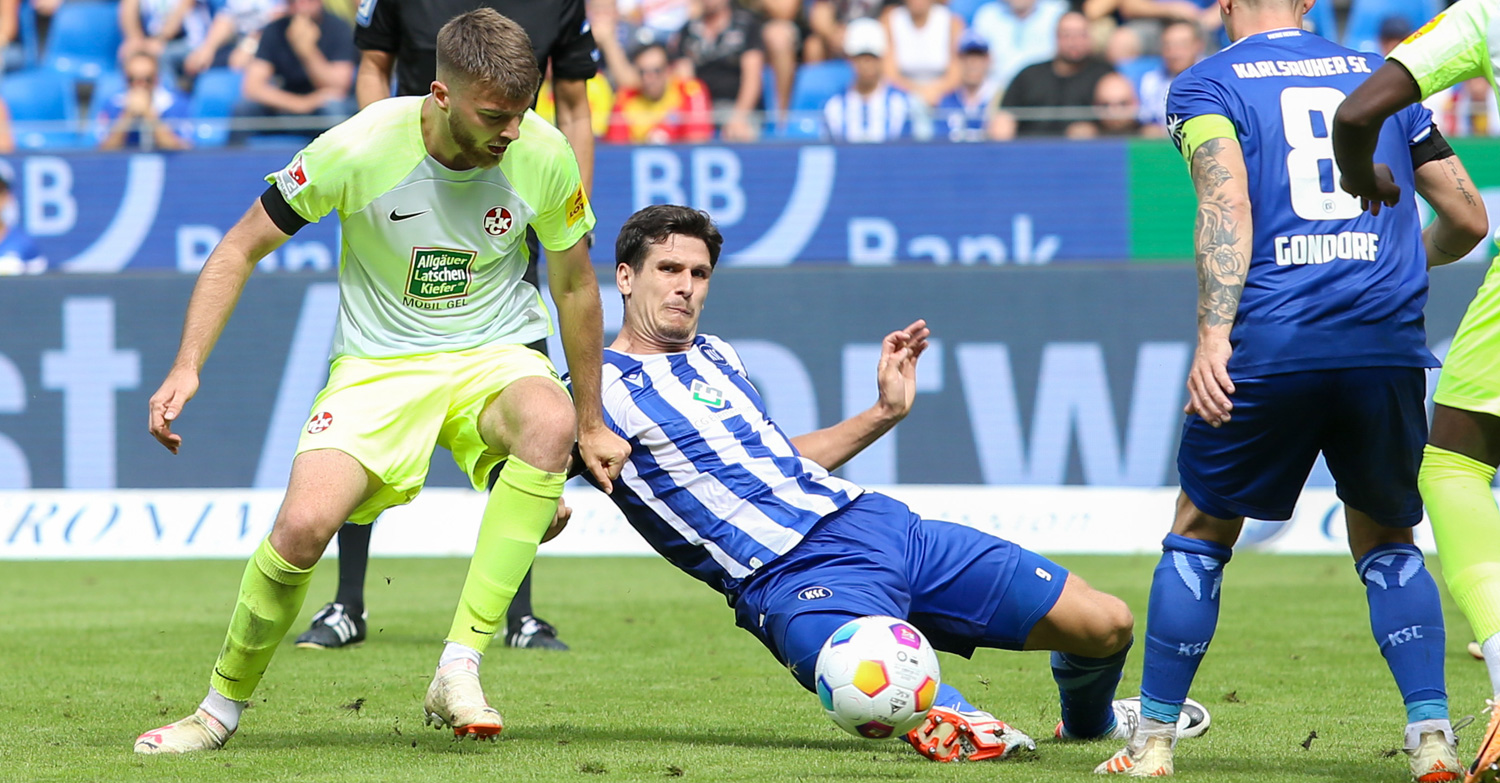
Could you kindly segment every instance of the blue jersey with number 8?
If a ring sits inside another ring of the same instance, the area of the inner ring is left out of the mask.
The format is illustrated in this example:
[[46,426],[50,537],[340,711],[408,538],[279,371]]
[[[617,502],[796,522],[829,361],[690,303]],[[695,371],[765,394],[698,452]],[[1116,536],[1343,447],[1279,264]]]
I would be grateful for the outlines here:
[[1415,198],[1411,146],[1426,140],[1433,129],[1431,113],[1419,104],[1403,110],[1383,125],[1374,161],[1388,165],[1402,189],[1401,203],[1374,216],[1361,210],[1358,200],[1339,189],[1331,135],[1333,116],[1340,103],[1383,62],[1379,56],[1354,51],[1301,30],[1289,29],[1251,35],[1188,69],[1171,84],[1167,106],[1169,127],[1180,150],[1195,147],[1192,120],[1214,114],[1227,119],[1243,149],[1248,175],[1254,234],[1251,263],[1231,339],[1234,352],[1228,367],[1232,375],[1245,376],[1320,369],[1379,366],[1433,367],[1438,364],[1426,347],[1422,311],[1427,295],[1426,261]]

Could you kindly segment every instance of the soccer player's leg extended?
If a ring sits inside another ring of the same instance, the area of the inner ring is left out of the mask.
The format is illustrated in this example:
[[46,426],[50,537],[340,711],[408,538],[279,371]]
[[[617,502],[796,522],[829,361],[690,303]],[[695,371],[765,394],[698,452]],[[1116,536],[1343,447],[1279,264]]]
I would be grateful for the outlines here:
[[271,534],[263,541],[247,565],[228,632],[212,674],[209,695],[192,716],[138,737],[135,748],[140,753],[184,752],[218,748],[236,731],[239,717],[269,665],[270,660],[301,609],[314,566],[342,523],[380,484],[355,458],[336,450],[324,449],[301,453],[294,462],[287,493]]
[[503,623],[509,605],[533,561],[539,543],[554,518],[566,478],[566,469],[574,438],[575,421],[572,403],[565,392],[549,379],[526,377],[510,385],[486,406],[479,420],[480,433],[488,447],[509,456],[488,498],[476,547],[438,670],[428,692],[424,707],[428,720],[452,727],[456,736],[493,737],[502,729],[501,717],[485,700],[476,675],[480,658]]

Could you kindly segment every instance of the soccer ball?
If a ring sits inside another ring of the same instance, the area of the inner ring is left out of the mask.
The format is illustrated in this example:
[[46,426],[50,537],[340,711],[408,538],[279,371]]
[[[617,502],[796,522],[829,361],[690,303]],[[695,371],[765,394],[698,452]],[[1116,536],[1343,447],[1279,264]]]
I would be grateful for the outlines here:
[[923,635],[906,621],[886,616],[867,616],[850,621],[842,626],[826,641],[819,654],[816,669],[816,691],[822,706],[833,721],[847,731],[860,737],[879,739],[902,735],[917,727],[925,718],[935,699],[940,682],[940,671],[935,652]]

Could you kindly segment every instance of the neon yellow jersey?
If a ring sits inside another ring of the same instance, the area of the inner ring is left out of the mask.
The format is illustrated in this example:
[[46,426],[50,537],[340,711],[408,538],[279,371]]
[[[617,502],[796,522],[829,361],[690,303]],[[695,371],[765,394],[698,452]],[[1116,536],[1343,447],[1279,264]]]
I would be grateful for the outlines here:
[[1460,0],[1413,33],[1389,54],[1389,59],[1400,62],[1417,81],[1423,99],[1468,79],[1483,76],[1500,95],[1495,79],[1495,57],[1500,54],[1500,0]]
[[452,171],[428,155],[421,134],[421,96],[381,100],[320,136],[295,156],[286,168],[265,177],[302,218],[314,222],[335,211],[341,223],[340,312],[332,354],[374,358],[464,350],[486,344],[526,344],[551,334],[552,321],[536,287],[521,280],[527,264],[526,226],[534,228],[544,248],[564,251],[583,239],[595,223],[571,149],[562,134],[531,111],[524,116],[519,139],[510,144],[498,168]]

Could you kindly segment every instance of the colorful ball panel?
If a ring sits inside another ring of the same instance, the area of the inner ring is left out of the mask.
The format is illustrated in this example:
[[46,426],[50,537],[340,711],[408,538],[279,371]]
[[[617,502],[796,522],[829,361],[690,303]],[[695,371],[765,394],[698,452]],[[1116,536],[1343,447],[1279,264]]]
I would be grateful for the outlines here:
[[869,696],[874,697],[890,685],[890,679],[887,673],[885,664],[879,661],[865,660],[860,662],[853,678],[852,683],[857,689]]

